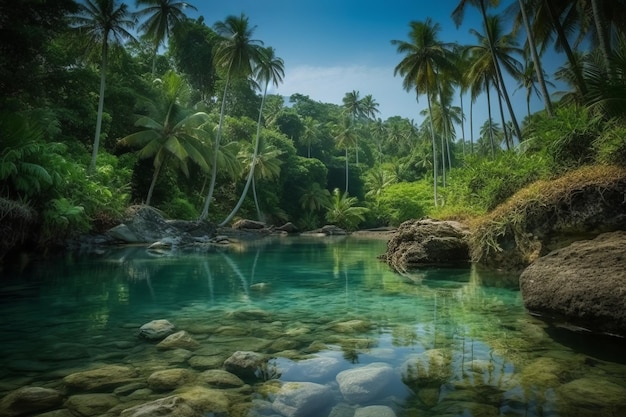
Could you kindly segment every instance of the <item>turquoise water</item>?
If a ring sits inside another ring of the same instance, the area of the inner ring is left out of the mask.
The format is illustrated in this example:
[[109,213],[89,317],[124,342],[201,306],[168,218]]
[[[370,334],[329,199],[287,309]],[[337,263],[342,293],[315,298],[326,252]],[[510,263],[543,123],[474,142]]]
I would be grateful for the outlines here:
[[[331,388],[334,398],[310,416],[353,416],[357,409],[372,405],[386,405],[399,416],[626,416],[626,370],[623,345],[618,341],[574,332],[539,321],[524,310],[515,277],[483,272],[472,269],[430,269],[402,277],[376,258],[385,251],[386,241],[349,238],[297,238],[273,239],[185,253],[154,252],[142,247],[113,248],[98,254],[71,254],[59,259],[30,262],[3,270],[0,286],[0,360],[0,392],[3,396],[25,385],[57,389],[68,396],[82,393],[68,392],[62,378],[71,374],[108,365],[128,366],[137,372],[134,388],[107,387],[104,392],[113,394],[111,410],[90,415],[118,415],[125,407],[185,391],[185,386],[210,385],[197,379],[206,371],[222,368],[223,361],[236,351],[251,351],[266,354],[269,360],[260,377],[239,387],[212,387],[228,393],[228,410],[209,415],[248,416],[281,416],[271,406],[280,385],[289,381],[312,382]],[[393,369],[393,376],[358,404],[344,399],[336,378],[340,372],[374,363],[385,363]],[[137,337],[140,325],[156,319],[167,319],[198,342],[193,349],[164,350]],[[145,382],[154,371],[184,367],[193,376],[179,386],[158,391]],[[72,408],[71,401],[55,408]]]

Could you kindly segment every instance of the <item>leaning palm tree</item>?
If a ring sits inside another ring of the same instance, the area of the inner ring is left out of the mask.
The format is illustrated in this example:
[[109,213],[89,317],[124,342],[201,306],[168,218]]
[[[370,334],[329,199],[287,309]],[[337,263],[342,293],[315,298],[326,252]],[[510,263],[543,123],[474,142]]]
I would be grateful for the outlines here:
[[[252,39],[254,27],[250,27],[248,18],[242,14],[238,17],[229,15],[224,21],[217,22],[214,27],[216,31],[222,38],[218,44],[215,53],[215,63],[217,68],[225,73],[225,83],[221,106],[220,117],[214,147],[214,158],[218,156],[223,125],[227,92],[231,77],[245,78],[252,74],[254,66],[260,60],[262,52],[262,41]],[[214,159],[208,193],[205,202],[200,218],[202,220],[206,219],[214,191],[217,174],[217,161]]]
[[[528,81],[532,79],[532,75],[525,72],[531,69],[535,72],[536,81],[539,85],[539,89],[535,88],[538,94],[543,98],[544,106],[548,116],[552,117],[554,113],[551,100],[547,88],[547,84],[543,70],[543,66],[538,54],[537,45],[531,22],[527,8],[529,2],[524,0],[518,0],[519,14],[516,20],[520,20],[520,16],[527,35],[526,50],[530,52],[532,64],[526,66],[525,70],[524,79]],[[528,91],[527,98],[527,103],[529,106],[530,95],[530,91]]]
[[497,83],[504,98],[517,136],[520,138],[522,137],[520,128],[511,103],[510,98],[506,90],[499,59],[497,41],[496,35],[500,35],[497,33],[493,33],[494,25],[494,21],[498,21],[498,17],[489,17],[486,11],[488,6],[499,6],[499,0],[461,0],[452,13],[452,17],[458,28],[463,20],[465,9],[468,5],[476,6],[480,11],[486,34],[487,41],[494,65],[497,79]]
[[195,6],[183,1],[171,0],[136,0],[136,7],[143,7],[136,12],[137,17],[147,19],[140,25],[139,30],[154,42],[152,73],[154,76],[156,68],[156,59],[159,46],[169,37],[174,26],[178,23],[185,20],[186,16],[184,12],[185,7],[197,10]]
[[[411,21],[410,26],[409,41],[391,40],[392,44],[396,46],[398,52],[406,55],[394,69],[394,75],[400,74],[403,78],[403,87],[408,91],[415,89],[418,96],[425,92],[427,99],[429,114],[432,114],[432,107],[431,98],[437,90],[438,82],[438,72],[452,67],[452,60],[448,45],[439,41],[437,37],[441,26],[429,18],[424,22]],[[433,153],[433,165],[434,173],[433,185],[435,206],[437,206],[437,187],[436,138],[431,116],[431,133]]]
[[284,63],[282,59],[275,56],[275,50],[271,47],[265,48],[260,61],[255,69],[255,74],[259,83],[264,83],[264,89],[258,116],[257,128],[253,155],[247,180],[239,200],[232,211],[220,225],[223,226],[231,220],[240,208],[246,196],[254,175],[254,170],[259,149],[260,136],[262,120],[263,107],[270,82],[277,87],[284,77]]
[[150,205],[154,188],[160,172],[167,161],[174,157],[173,161],[177,163],[185,175],[189,175],[186,159],[190,159],[205,171],[209,171],[209,167],[204,156],[207,145],[209,131],[203,128],[209,117],[205,112],[198,112],[191,114],[179,105],[178,101],[185,92],[186,86],[181,77],[170,70],[164,77],[161,85],[163,96],[162,102],[156,105],[157,113],[155,117],[141,116],[134,125],[144,129],[140,131],[127,136],[119,141],[120,145],[140,147],[138,154],[139,158],[154,158],[154,170],[152,179],[146,199],[145,204]]
[[130,31],[134,27],[135,23],[130,14],[126,4],[117,5],[115,0],[85,0],[79,7],[78,13],[72,16],[72,24],[79,32],[85,36],[90,47],[101,47],[100,86],[96,125],[91,161],[87,173],[92,174],[95,170],[100,140],[104,102],[109,41],[121,43],[127,39],[134,39]]

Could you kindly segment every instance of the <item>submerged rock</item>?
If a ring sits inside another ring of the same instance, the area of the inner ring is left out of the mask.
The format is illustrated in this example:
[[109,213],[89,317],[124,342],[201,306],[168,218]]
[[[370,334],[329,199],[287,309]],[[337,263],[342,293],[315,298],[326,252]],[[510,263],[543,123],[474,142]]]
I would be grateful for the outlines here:
[[268,360],[265,355],[259,353],[248,351],[237,351],[230,356],[224,363],[224,369],[229,372],[243,379],[254,379],[262,377],[265,369],[267,368],[267,362]]
[[174,325],[167,320],[163,319],[154,320],[141,326],[139,332],[139,336],[145,339],[150,340],[160,340],[174,333],[176,329]]
[[341,392],[346,401],[353,403],[361,403],[373,400],[381,392],[386,389],[388,384],[392,381],[394,373],[393,369],[388,364],[382,363],[373,363],[362,367],[347,370],[339,373],[336,378]]
[[56,408],[62,404],[64,397],[62,393],[56,390],[42,387],[24,387],[11,392],[4,397],[0,403],[0,416],[10,417],[20,416],[37,412],[42,412]]
[[395,412],[390,407],[386,406],[378,405],[370,406],[357,409],[353,417],[396,417]]
[[200,344],[194,339],[184,330],[170,335],[160,342],[157,346],[158,349],[179,349],[194,350],[200,347]]
[[283,385],[278,392],[272,406],[275,411],[286,417],[306,417],[316,415],[316,413],[332,406],[333,396],[332,392],[329,386],[308,382],[288,382]]
[[71,374],[66,376],[63,380],[68,390],[73,391],[87,391],[98,392],[110,391],[115,388],[136,381],[137,372],[133,369],[128,367],[113,365],[109,365],[100,368]]
[[381,258],[385,261],[395,270],[399,272],[406,272],[424,266],[450,266],[469,263],[470,258],[467,238],[469,233],[467,228],[458,222],[448,221],[440,221],[428,219],[412,220],[402,223],[388,242],[387,251]]
[[567,247],[552,252],[538,259],[523,271],[520,278],[520,286],[524,304],[530,311],[551,317],[562,319],[594,331],[626,335],[626,295],[623,290],[626,286],[626,230],[599,235],[596,239],[576,242]]

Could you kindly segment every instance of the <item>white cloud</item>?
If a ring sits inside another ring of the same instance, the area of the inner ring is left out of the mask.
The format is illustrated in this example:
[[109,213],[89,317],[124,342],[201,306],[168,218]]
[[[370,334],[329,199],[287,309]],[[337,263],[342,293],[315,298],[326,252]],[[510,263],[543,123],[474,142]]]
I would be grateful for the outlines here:
[[421,105],[416,104],[414,93],[408,93],[402,89],[402,78],[393,76],[393,67],[351,66],[331,66],[327,67],[303,65],[285,69],[284,81],[275,92],[285,96],[297,93],[308,95],[312,100],[341,105],[345,94],[354,90],[358,91],[361,97],[371,94],[379,105],[380,117],[384,119],[396,115],[414,119],[419,122]]

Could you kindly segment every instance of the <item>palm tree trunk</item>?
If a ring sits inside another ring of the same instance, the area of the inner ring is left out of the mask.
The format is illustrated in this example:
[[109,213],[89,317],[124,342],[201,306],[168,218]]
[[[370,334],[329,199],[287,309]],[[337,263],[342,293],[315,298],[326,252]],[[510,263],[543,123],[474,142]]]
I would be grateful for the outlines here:
[[434,206],[438,208],[437,183],[437,166],[436,143],[434,125],[432,117],[432,108],[429,89],[427,87],[427,93],[426,91],[428,105],[430,124],[432,141],[433,159],[433,169],[434,171],[433,176]]
[[260,222],[265,222],[264,216],[263,215],[260,210],[260,205],[259,205],[257,193],[256,188],[256,181],[254,177],[253,176],[252,183],[252,187],[254,200],[257,213],[257,220],[262,221]]
[[583,96],[585,96],[587,92],[585,80],[582,75],[582,70],[578,64],[560,21],[557,15],[552,2],[554,0],[543,0],[546,6],[550,16],[553,25],[556,31],[561,46],[565,52],[574,73],[580,91]]
[[470,153],[473,154],[474,145],[474,141],[473,120],[473,103],[474,101],[471,97],[470,104]]
[[[499,111],[500,113],[503,130],[505,145],[507,149],[507,151],[510,151],[509,138],[509,136],[505,119],[504,114],[502,103],[502,95],[499,89],[499,88],[497,88],[498,93],[498,97]],[[498,87],[498,83],[496,86]]]
[[91,162],[88,168],[88,174],[92,175],[95,171],[100,139],[102,122],[104,101],[106,78],[106,72],[108,48],[106,37],[102,46],[102,59],[100,79],[100,88],[97,115],[96,128],[93,145]]
[[493,134],[492,119],[491,106],[491,102],[489,86],[489,82],[486,74],[485,77],[485,81],[486,91],[488,106],[488,114],[489,130],[490,148],[491,146],[492,159],[495,159],[495,151]]
[[486,13],[486,9],[483,1],[480,1],[480,7],[487,34],[490,50],[494,64],[495,69],[498,81],[501,85],[502,90],[513,125],[517,135],[521,139],[522,138],[521,131],[511,104],[509,96],[506,89],[498,59],[496,54],[494,50],[493,35],[489,29],[488,18]]
[[345,192],[347,195],[348,191],[349,171],[349,163],[348,156],[349,158],[348,152],[348,148],[346,145],[345,154],[345,161],[346,159],[345,165],[346,163],[345,170]]
[[217,174],[217,170],[218,154],[219,150],[225,110],[227,88],[230,80],[230,66],[229,68],[224,89],[219,122],[217,134],[216,134],[214,150],[212,171],[207,198],[206,198],[203,210],[200,216],[200,220],[203,220],[207,218],[210,204],[213,194],[215,186]]
[[[145,204],[149,206],[151,202],[151,200],[158,176],[160,172],[161,168],[165,162],[165,160],[164,160],[159,163],[155,167],[152,180],[149,189]],[[158,154],[155,158],[155,162],[157,157],[159,157]]]
[[250,170],[248,174],[247,180],[239,200],[235,207],[227,217],[218,225],[221,227],[225,226],[229,222],[231,221],[234,216],[238,211],[243,203],[248,191],[254,175],[254,169],[256,165],[257,156],[258,156],[260,137],[260,133],[262,117],[262,112],[267,92],[269,81],[266,83],[260,107],[257,125],[257,130],[256,134],[255,143],[252,160],[250,166]]
[[465,149],[465,118],[463,100],[463,90],[461,87],[459,90],[460,105],[461,111],[461,119],[462,141],[462,151],[464,157],[466,152]]
[[597,36],[599,45],[604,61],[607,71],[610,67],[610,47],[609,40],[604,29],[605,25],[603,23],[604,19],[602,15],[602,11],[599,4],[599,0],[591,0],[592,9],[594,21],[596,28]]
[[[554,112],[553,111],[551,100],[548,93],[541,62],[538,55],[533,32],[530,25],[524,2],[523,0],[519,0],[521,14],[526,30],[528,43],[537,76],[544,102],[544,105],[548,116],[552,117]],[[530,109],[529,114],[530,116]]]

